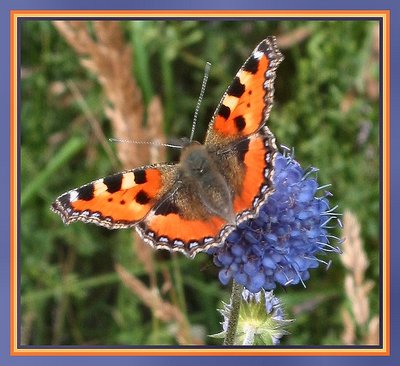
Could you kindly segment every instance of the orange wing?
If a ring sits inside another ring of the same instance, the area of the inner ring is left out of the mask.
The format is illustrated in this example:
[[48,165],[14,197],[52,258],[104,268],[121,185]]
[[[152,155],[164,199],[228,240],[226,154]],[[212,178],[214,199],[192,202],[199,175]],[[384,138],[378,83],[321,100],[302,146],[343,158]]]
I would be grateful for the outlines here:
[[268,37],[258,45],[236,75],[232,83],[228,88],[215,112],[207,133],[205,144],[220,144],[224,142],[228,143],[235,139],[249,135],[260,129],[267,121],[273,103],[275,72],[283,57],[276,45],[275,37]]
[[192,184],[189,180],[182,179],[177,185],[164,196],[143,220],[135,227],[139,233],[146,242],[157,249],[161,248],[181,252],[190,257],[192,257],[199,252],[205,251],[212,246],[218,245],[234,227],[222,218],[210,212],[203,203],[196,190],[196,186]]
[[274,137],[266,125],[273,102],[274,90],[274,83],[276,76],[276,69],[284,58],[277,47],[275,37],[268,37],[257,46],[241,68],[228,88],[215,112],[207,133],[205,144],[207,148],[217,165],[231,167],[221,171],[233,191],[233,205],[237,223],[244,221],[256,215],[261,205],[273,191],[273,181],[274,163],[277,150]]
[[223,219],[212,215],[202,206],[201,200],[195,195],[193,187],[177,179],[179,172],[179,166],[175,164],[158,164],[135,169],[116,174],[94,181],[79,188],[67,192],[56,199],[51,208],[58,214],[66,224],[77,221],[91,223],[111,229],[135,227],[143,239],[153,247],[167,249],[171,251],[179,251],[192,258],[197,253],[205,250],[227,235],[234,228],[225,227],[226,223]]
[[212,246],[219,245],[222,241],[235,227],[227,224],[224,220],[217,216],[213,215],[209,215],[208,219],[196,218],[190,219],[183,216],[177,212],[168,212],[170,213],[149,215],[144,221],[140,222],[136,228],[143,239],[149,244],[157,249],[167,249],[171,251],[179,251],[189,257],[194,257],[197,253],[205,251]]
[[242,160],[243,168],[242,184],[240,188],[236,190],[233,203],[235,213],[240,215],[238,217],[238,222],[246,220],[252,216],[251,214],[257,211],[258,207],[266,200],[268,196],[273,190],[273,186],[272,182],[273,176],[273,170],[276,152],[275,139],[269,135],[267,130],[264,128],[257,133],[244,140],[238,147]]
[[92,223],[112,229],[125,228],[131,227],[144,219],[151,209],[166,192],[172,188],[176,171],[176,165],[160,164],[142,167],[113,175],[94,181],[79,188],[70,191],[58,197],[51,207],[54,212],[58,213],[66,224],[77,221]]

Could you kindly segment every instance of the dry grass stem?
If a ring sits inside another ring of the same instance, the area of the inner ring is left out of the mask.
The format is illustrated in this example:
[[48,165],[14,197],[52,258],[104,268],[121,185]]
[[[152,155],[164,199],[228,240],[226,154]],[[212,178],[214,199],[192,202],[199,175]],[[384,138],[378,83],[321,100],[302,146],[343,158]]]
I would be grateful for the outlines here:
[[343,247],[343,253],[340,258],[341,258],[342,262],[348,271],[352,272],[357,286],[362,284],[366,270],[369,264],[368,259],[364,250],[360,234],[360,226],[356,217],[348,211],[344,215],[344,234],[346,238]]
[[[155,95],[151,100],[148,107],[148,115],[147,124],[149,136],[154,143],[164,143],[166,139],[165,138],[163,130],[163,123],[164,113],[161,101],[159,97]],[[166,161],[166,148],[163,146],[155,146],[149,145],[150,153],[150,161],[153,163]]]
[[342,316],[344,329],[341,337],[344,343],[344,344],[349,345],[355,344],[356,339],[356,330],[354,322],[352,317],[348,310],[344,309],[342,311]]
[[[364,249],[360,234],[360,225],[356,217],[351,212],[346,211],[344,215],[344,236],[347,238],[343,245],[343,253],[341,257],[342,262],[347,271],[344,286],[347,297],[351,305],[352,318],[347,310],[343,312],[344,331],[342,334],[342,340],[347,344],[352,344],[356,342],[356,326],[361,332],[365,331],[370,323],[370,310],[369,295],[373,287],[373,282],[369,280],[365,279],[365,274],[369,264],[368,258]],[[352,326],[349,325],[350,320],[356,323]]]
[[[133,67],[132,51],[130,46],[125,42],[119,22],[107,21],[84,22],[80,21],[55,21],[54,25],[80,57],[81,64],[96,76],[109,102],[105,107],[105,112],[112,124],[115,139],[152,142],[165,142],[163,131],[163,108],[159,98],[155,97],[150,101],[147,113],[148,117],[146,127],[144,123],[144,107],[141,92],[132,74]],[[154,263],[154,250],[146,244],[135,234],[134,246],[135,256],[143,265],[150,280],[149,288],[139,280],[130,274],[121,266],[117,264],[116,268],[122,280],[142,301],[152,312],[154,317],[164,322],[174,321],[177,325],[176,337],[179,343],[184,344],[190,343],[190,328],[185,317],[178,307],[166,301],[161,298],[156,276],[157,272]],[[160,146],[122,143],[118,143],[116,147],[118,157],[125,169],[129,169],[155,162],[165,161],[165,148]],[[170,277],[163,275],[166,283],[159,285],[163,289],[171,289]],[[172,290],[168,292],[176,304],[176,299]],[[98,132],[98,124],[92,124],[94,130]]]
[[312,33],[312,29],[311,28],[307,26],[303,26],[286,33],[282,34],[281,33],[277,39],[277,44],[280,49],[287,49],[291,47],[296,44],[300,43],[307,39]]
[[370,321],[368,327],[368,329],[366,337],[366,344],[371,345],[375,345],[379,344],[379,326],[380,322],[378,316],[374,316]]
[[68,80],[67,85],[76,100],[80,106],[85,116],[89,122],[95,135],[97,139],[101,144],[107,155],[113,167],[117,168],[118,164],[116,160],[113,152],[108,141],[103,132],[99,121],[96,118],[90,109],[82,95],[79,89],[74,82]]
[[[91,23],[80,21],[57,21],[52,22],[66,40],[81,58],[81,62],[84,67],[96,75],[111,105],[105,106],[105,112],[110,119],[114,130],[114,137],[125,140],[151,141],[157,138],[163,141],[162,125],[163,113],[160,100],[156,98],[150,103],[148,129],[144,128],[143,122],[144,118],[144,109],[141,93],[132,75],[132,52],[130,47],[125,44],[121,27],[118,22],[110,21],[96,21]],[[150,156],[156,155],[152,149],[142,145],[125,143],[120,143],[116,145],[118,157],[125,169],[129,169],[152,162]],[[151,263],[148,246],[138,244],[142,247],[136,253],[144,253],[140,257],[147,268],[148,273],[152,273],[153,267]],[[165,157],[162,149],[151,147],[157,150]],[[93,24],[94,36],[90,30],[90,24]],[[97,132],[96,123],[94,127]],[[141,239],[136,241],[141,243]]]
[[[159,97],[155,97],[149,102],[148,113],[148,121],[147,119],[148,134],[151,139],[148,141],[160,142],[164,142],[162,127],[163,115],[163,111],[160,99]],[[152,248],[141,240],[138,234],[135,234],[134,247],[138,258],[143,264],[150,277],[150,282],[152,287],[157,286],[156,280],[154,262],[154,249]],[[149,146],[143,146],[144,149],[149,149],[150,163],[165,161],[166,157],[165,147],[147,145]],[[134,144],[126,144],[131,146]]]
[[367,62],[363,71],[363,77],[367,94],[372,101],[375,101],[379,99],[379,79],[373,71],[379,64],[380,60],[380,33],[379,24],[374,25],[372,41],[371,54],[370,59],[368,63]]
[[[141,92],[132,76],[132,49],[125,43],[121,27],[117,21],[93,21],[93,36],[89,27],[90,23],[82,21],[54,21],[53,23],[69,44],[81,58],[81,64],[98,78],[110,103],[105,109],[105,113],[111,121],[114,131],[114,137],[127,140],[149,140],[149,132],[143,127],[144,111]],[[132,168],[149,161],[149,154],[147,149],[140,145],[130,144],[117,144],[117,155],[124,168]]]
[[179,344],[191,344],[190,333],[190,329],[184,316],[178,308],[170,303],[162,299],[158,290],[154,288],[152,289],[147,288],[142,282],[130,273],[122,266],[117,264],[116,269],[123,282],[134,294],[138,296],[145,305],[150,308],[155,316],[163,322],[175,322],[177,325],[177,329],[176,336]]

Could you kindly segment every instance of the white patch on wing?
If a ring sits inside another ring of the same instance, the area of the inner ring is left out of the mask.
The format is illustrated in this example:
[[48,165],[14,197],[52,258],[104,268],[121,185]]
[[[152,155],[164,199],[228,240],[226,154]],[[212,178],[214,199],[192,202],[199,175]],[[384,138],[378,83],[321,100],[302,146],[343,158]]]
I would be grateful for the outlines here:
[[104,184],[103,179],[100,179],[93,182],[94,186],[94,190],[96,193],[97,194],[101,192],[107,191],[108,188],[107,185]]
[[123,176],[121,187],[122,191],[123,190],[131,188],[136,185],[135,180],[135,176],[133,172],[127,172],[129,173],[124,173]]
[[254,51],[253,53],[253,57],[257,59],[258,60],[260,60],[263,56],[265,54],[261,51]]
[[70,202],[73,202],[77,200],[79,195],[78,191],[74,190],[73,190],[69,192],[69,198]]

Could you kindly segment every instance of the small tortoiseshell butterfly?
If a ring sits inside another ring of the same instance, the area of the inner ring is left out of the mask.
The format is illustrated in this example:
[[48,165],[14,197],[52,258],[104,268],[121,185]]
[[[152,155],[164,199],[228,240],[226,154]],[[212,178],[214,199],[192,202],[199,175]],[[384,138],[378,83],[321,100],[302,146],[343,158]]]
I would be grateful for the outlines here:
[[272,180],[277,149],[274,136],[265,125],[272,107],[276,70],[283,57],[276,45],[275,37],[268,37],[259,44],[238,72],[222,98],[209,125],[204,145],[194,141],[183,147],[179,163],[155,164],[126,171],[97,180],[61,195],[52,205],[52,210],[60,215],[65,224],[77,221],[96,224],[110,229],[129,228],[134,227],[145,241],[154,247],[181,252],[190,257],[211,247],[220,245],[234,228],[242,222],[257,215],[260,206],[273,191]]

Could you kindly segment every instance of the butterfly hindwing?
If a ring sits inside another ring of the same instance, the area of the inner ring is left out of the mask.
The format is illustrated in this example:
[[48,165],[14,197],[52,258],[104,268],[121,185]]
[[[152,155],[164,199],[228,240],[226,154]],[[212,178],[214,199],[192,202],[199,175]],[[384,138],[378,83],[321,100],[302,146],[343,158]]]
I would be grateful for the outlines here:
[[224,219],[207,211],[202,204],[201,199],[187,182],[183,182],[176,190],[169,193],[164,198],[137,227],[139,233],[147,243],[156,248],[161,248],[181,252],[190,257],[192,257],[197,253],[205,250],[212,245],[223,235],[226,222]]

